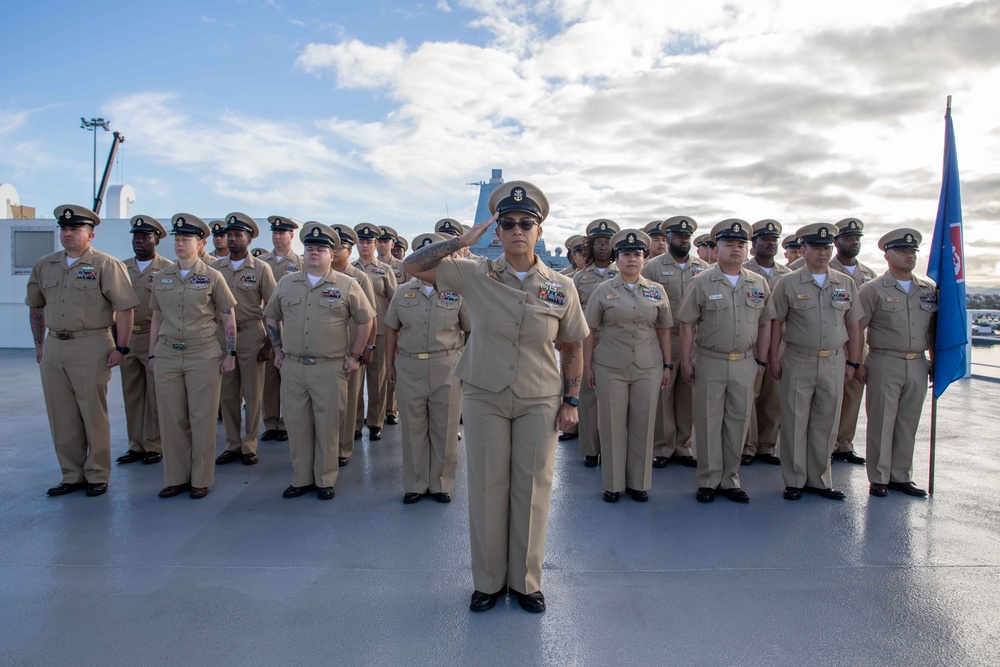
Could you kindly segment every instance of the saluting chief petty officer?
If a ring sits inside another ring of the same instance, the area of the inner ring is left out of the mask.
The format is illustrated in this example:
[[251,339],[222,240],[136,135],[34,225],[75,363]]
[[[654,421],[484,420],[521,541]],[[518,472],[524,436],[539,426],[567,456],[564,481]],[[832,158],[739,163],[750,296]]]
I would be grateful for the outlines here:
[[884,498],[890,489],[921,498],[927,494],[912,482],[912,465],[916,433],[927,389],[927,383],[932,363],[924,355],[930,348],[938,307],[937,285],[929,278],[912,273],[922,236],[915,229],[903,228],[886,233],[879,241],[878,247],[884,251],[889,269],[879,277],[859,288],[859,300],[865,312],[860,326],[867,327],[868,354],[864,365],[859,369],[862,382],[867,382],[866,402],[867,422],[867,466],[871,495]]
[[[549,209],[545,196],[533,184],[512,180],[495,189],[488,202],[493,218],[476,224],[465,235],[418,249],[404,261],[409,274],[465,297],[473,330],[455,373],[463,381],[463,407],[467,440],[470,529],[474,591],[470,605],[472,612],[489,610],[509,587],[523,609],[533,612],[545,611],[545,600],[540,588],[557,431],[570,428],[577,420],[578,395],[582,368],[581,341],[589,333],[576,291],[568,278],[543,265],[533,251]],[[477,242],[499,220],[496,232],[505,253],[497,262],[483,258],[476,261],[449,258],[454,253]],[[552,344],[561,342],[562,379]]]
[[[160,492],[160,497],[169,498],[188,491],[191,498],[205,498],[214,482],[217,418],[222,374],[234,370],[237,351],[237,337],[234,307],[237,302],[222,275],[203,261],[200,256],[210,232],[205,221],[190,214],[179,213],[172,216],[171,225],[177,261],[154,277],[150,306],[153,311],[150,335],[155,347],[149,356],[156,383],[166,485]],[[225,349],[220,347],[217,338],[220,327],[224,333]]]
[[[285,275],[297,273],[302,270],[302,259],[292,248],[295,231],[301,226],[297,220],[277,215],[267,217],[270,224],[273,250],[263,258],[271,270],[276,284]],[[265,364],[262,409],[265,432],[260,436],[260,441],[287,441],[288,437],[281,411],[280,396],[280,373],[273,365],[273,354],[269,354]]]
[[[46,492],[53,497],[85,489],[88,496],[102,495],[107,491],[111,460],[109,419],[107,409],[107,387],[113,366],[120,365],[128,354],[133,322],[133,308],[139,304],[124,265],[118,260],[91,247],[94,230],[101,222],[98,214],[81,206],[63,204],[53,211],[60,229],[60,242],[64,250],[43,256],[33,267],[27,286],[26,304],[30,310],[30,322],[53,442],[62,472],[62,482]],[[117,339],[112,339],[110,328],[114,322]]]
[[741,219],[726,219],[714,226],[710,234],[718,249],[717,264],[692,280],[676,316],[680,321],[680,355],[681,373],[693,386],[693,420],[698,447],[696,500],[705,503],[714,501],[717,491],[734,502],[747,503],[750,497],[741,489],[738,472],[743,444],[752,410],[755,379],[762,374],[767,363],[771,323],[773,312],[768,302],[770,291],[764,278],[742,267],[746,260],[750,225]]
[[784,498],[797,501],[804,491],[842,501],[846,494],[832,487],[831,460],[845,380],[849,380],[859,366],[862,342],[860,324],[864,312],[857,300],[857,288],[848,275],[828,269],[836,226],[829,223],[817,223],[800,228],[795,235],[804,242],[804,266],[781,279],[775,287],[772,298],[776,319],[771,330],[769,372],[778,380],[781,405],[781,468],[785,485]]
[[[830,268],[851,276],[858,290],[876,277],[876,272],[856,259],[860,251],[864,225],[862,221],[856,218],[846,218],[837,223],[838,232],[835,238],[836,253],[829,263]],[[832,457],[834,461],[844,461],[857,464],[865,464],[865,459],[855,453],[853,444],[864,390],[864,385],[855,377],[845,382],[844,393],[834,451]]]
[[[265,310],[266,322],[275,357],[275,364],[282,374],[282,403],[285,407],[293,469],[293,483],[282,493],[285,498],[299,497],[314,488],[320,500],[329,500],[335,497],[334,487],[339,471],[338,457],[342,411],[346,403],[347,377],[359,370],[374,311],[356,280],[331,269],[331,251],[340,244],[340,236],[327,225],[311,222],[303,225],[300,238],[305,246],[304,271],[282,278]],[[352,337],[348,335],[347,320],[353,320],[357,325]]]
[[[754,401],[741,458],[741,465],[750,465],[755,461],[776,465],[780,465],[777,449],[778,436],[780,428],[780,402],[778,384],[769,373],[758,373],[754,389]],[[744,268],[764,278],[770,293],[782,277],[791,272],[789,268],[775,261],[778,243],[782,228],[777,220],[765,219],[753,224],[752,231],[753,256],[744,264]],[[768,356],[757,356],[766,363]]]
[[[439,291],[431,284],[414,278],[400,285],[390,304],[387,315],[387,380],[398,389],[402,418],[404,504],[414,504],[426,494],[443,503],[450,502],[455,482],[458,456],[458,431],[461,412],[461,381],[453,374],[465,345],[466,334],[470,329],[468,314],[462,298],[457,292]],[[445,239],[441,235],[423,234],[414,239],[414,247],[419,248]]]
[[158,463],[162,458],[162,453],[154,379],[147,358],[151,350],[150,331],[152,312],[149,306],[152,293],[154,275],[173,263],[157,253],[156,248],[166,232],[161,223],[151,216],[137,215],[130,220],[130,228],[135,256],[124,261],[134,290],[139,303],[134,310],[130,350],[120,369],[130,451],[116,459],[121,465],[143,460],[144,464]]
[[[226,232],[229,255],[212,263],[212,267],[220,272],[237,301],[235,312],[237,331],[236,362],[234,372],[223,374],[221,390],[221,408],[226,435],[225,449],[215,462],[220,465],[240,460],[246,465],[256,464],[265,368],[265,361],[272,356],[271,346],[264,329],[263,310],[275,289],[275,280],[268,264],[248,253],[250,242],[260,234],[256,222],[249,216],[238,211],[226,215]],[[226,345],[220,333],[220,347]],[[241,417],[244,413],[245,417],[241,433]]]

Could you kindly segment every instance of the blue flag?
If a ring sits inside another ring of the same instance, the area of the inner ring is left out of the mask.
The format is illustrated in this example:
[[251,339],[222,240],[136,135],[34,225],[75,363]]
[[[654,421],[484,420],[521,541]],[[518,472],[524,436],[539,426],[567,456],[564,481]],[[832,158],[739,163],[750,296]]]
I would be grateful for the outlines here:
[[934,344],[933,396],[938,399],[953,381],[965,376],[967,367],[968,323],[967,325],[964,251],[959,173],[950,104],[946,116],[944,161],[942,185],[927,274],[939,285],[938,310]]

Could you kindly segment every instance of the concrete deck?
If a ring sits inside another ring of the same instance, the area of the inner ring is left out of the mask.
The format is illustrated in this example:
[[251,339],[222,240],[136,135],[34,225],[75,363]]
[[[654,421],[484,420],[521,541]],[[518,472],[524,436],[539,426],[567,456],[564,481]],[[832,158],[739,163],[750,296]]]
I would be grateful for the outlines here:
[[[410,664],[615,665],[996,665],[1000,659],[1000,461],[997,432],[1000,385],[976,380],[955,383],[940,402],[936,492],[933,499],[869,498],[864,467],[835,463],[834,483],[850,495],[840,503],[809,495],[795,503],[782,500],[780,469],[758,463],[740,470],[752,502],[744,507],[721,498],[709,506],[695,502],[693,470],[674,466],[655,471],[650,503],[603,503],[599,470],[584,469],[574,441],[559,444],[543,584],[549,611],[531,616],[508,599],[486,614],[471,614],[464,454],[453,504],[402,505],[399,427],[385,427],[383,440],[369,444],[366,437],[337,483],[335,501],[280,498],[291,474],[286,444],[262,443],[258,466],[220,466],[216,485],[206,500],[160,499],[162,466],[115,466],[107,496],[48,498],[45,489],[59,482],[34,358],[29,350],[0,350],[0,402],[3,418],[0,452],[0,665],[249,665]],[[109,388],[114,455],[127,449],[117,371]],[[917,453],[917,481],[927,480],[929,400]]]

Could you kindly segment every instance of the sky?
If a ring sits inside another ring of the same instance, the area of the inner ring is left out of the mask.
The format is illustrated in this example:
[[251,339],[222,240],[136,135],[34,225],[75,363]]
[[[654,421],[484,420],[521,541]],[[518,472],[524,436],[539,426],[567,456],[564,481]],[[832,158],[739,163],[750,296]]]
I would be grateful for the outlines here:
[[[886,266],[875,244],[885,231],[906,225],[924,233],[927,256],[940,192],[946,97],[952,95],[962,189],[968,282],[972,285],[1000,284],[1000,176],[1000,0],[953,2],[942,0],[727,0],[452,0],[343,2],[258,0],[37,2],[7,3],[0,52],[0,182],[14,185],[22,202],[47,218],[60,203],[92,204],[94,135],[80,128],[80,118],[102,117],[126,137],[110,183],[128,183],[138,196],[131,212],[166,218],[181,210],[209,219],[237,210],[259,218],[279,214],[305,221],[388,224],[410,239],[446,216],[473,223],[478,186],[500,167],[506,180],[528,180],[544,190],[553,208],[543,230],[551,248],[599,217],[613,218],[625,229],[679,214],[692,216],[705,231],[723,218],[778,219],[789,233],[807,223],[857,217],[866,223],[861,259],[881,272]],[[103,168],[112,135],[99,132],[98,163]]]

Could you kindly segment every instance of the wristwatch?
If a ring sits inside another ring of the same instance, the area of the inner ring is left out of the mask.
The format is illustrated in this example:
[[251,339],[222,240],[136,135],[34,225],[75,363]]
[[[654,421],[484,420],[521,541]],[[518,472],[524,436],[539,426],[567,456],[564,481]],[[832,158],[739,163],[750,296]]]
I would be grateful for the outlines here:
[[376,346],[374,345],[368,345],[370,346],[366,346],[366,350],[372,351],[376,349]]
[[664,363],[663,366],[664,369],[673,370],[674,368],[674,364],[671,363],[669,364]]
[[574,407],[578,407],[580,402],[578,398],[570,396],[565,396],[562,402],[568,404]]
[[116,345],[114,349],[123,355],[128,355],[130,351],[130,348],[126,346],[121,347]]
[[767,362],[755,358],[756,363],[763,368],[767,368]]
[[858,369],[859,368],[861,364],[856,362],[847,361],[846,364],[854,369]]

